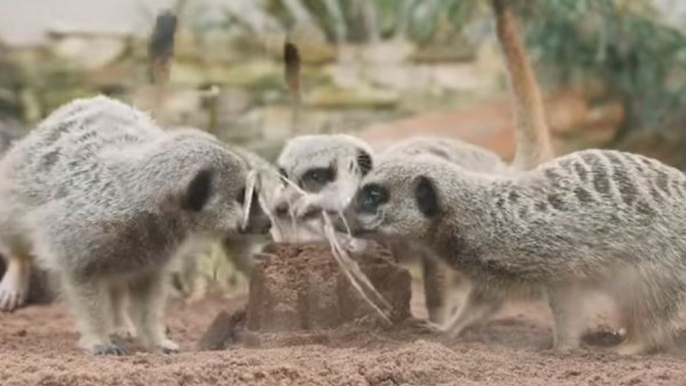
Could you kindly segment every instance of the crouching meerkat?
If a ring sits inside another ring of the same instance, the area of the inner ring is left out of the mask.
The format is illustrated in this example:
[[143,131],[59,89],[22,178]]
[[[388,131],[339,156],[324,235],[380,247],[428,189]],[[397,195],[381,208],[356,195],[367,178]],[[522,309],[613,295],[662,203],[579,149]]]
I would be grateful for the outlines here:
[[306,135],[293,138],[286,143],[277,160],[278,171],[284,179],[292,184],[284,182],[273,203],[274,223],[272,232],[276,241],[306,242],[311,241],[319,241],[323,239],[323,223],[321,218],[309,216],[322,210],[335,213],[342,211],[352,199],[363,176],[370,171],[373,165],[371,147],[360,139],[347,135]]
[[[447,161],[473,172],[492,174],[510,174],[528,170],[554,158],[554,151],[546,118],[544,104],[533,67],[530,63],[526,49],[520,39],[519,29],[512,3],[502,0],[491,0],[496,23],[496,35],[502,52],[512,98],[515,124],[515,157],[509,165],[492,151],[460,141],[436,138],[415,138],[400,142],[381,153],[380,158],[431,155]],[[393,253],[402,257],[409,255],[421,256],[424,279],[425,297],[430,320],[436,323],[450,323],[451,335],[458,335],[468,327],[486,318],[498,310],[506,300],[514,297],[537,298],[540,293],[527,291],[514,293],[506,288],[500,288],[487,282],[472,282],[467,295],[472,299],[469,307],[460,307],[451,317],[452,305],[449,300],[452,284],[460,275],[447,271],[431,253],[422,248],[418,249],[405,242],[396,242]]]
[[[580,347],[581,302],[590,288],[607,291],[617,303],[627,331],[626,340],[616,350],[623,354],[644,353],[671,345],[674,329],[672,324],[682,302],[686,288],[686,177],[680,171],[643,156],[613,151],[587,150],[560,157],[531,171],[513,175],[489,175],[474,173],[433,157],[418,157],[412,160],[390,159],[380,163],[364,180],[352,204],[346,211],[348,222],[358,237],[386,239],[412,239],[430,248],[448,264],[478,281],[514,289],[537,288],[546,294],[554,319],[554,349],[563,351]],[[478,301],[473,295],[467,302]]]
[[[254,205],[246,223],[244,205],[247,168],[246,163],[213,137],[202,132],[189,130],[166,132],[156,126],[148,116],[120,102],[101,96],[72,102],[54,112],[25,138],[14,145],[0,163],[0,245],[10,259],[22,261],[21,266],[29,266],[31,255],[42,265],[59,275],[62,287],[75,316],[80,334],[80,346],[94,354],[121,354],[126,351],[111,339],[111,335],[130,311],[136,335],[150,351],[177,351],[178,346],[166,336],[162,315],[166,298],[165,289],[166,268],[172,255],[189,239],[205,236],[221,237],[242,232],[265,231],[267,222]],[[17,298],[25,289],[26,283],[18,281],[11,290]]]

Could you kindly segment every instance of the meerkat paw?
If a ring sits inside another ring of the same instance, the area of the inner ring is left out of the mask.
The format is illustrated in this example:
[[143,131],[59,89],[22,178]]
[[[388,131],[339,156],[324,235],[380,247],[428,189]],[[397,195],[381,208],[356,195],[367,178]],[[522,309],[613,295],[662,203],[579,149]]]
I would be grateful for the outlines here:
[[445,333],[444,329],[440,326],[428,320],[420,319],[415,319],[410,323],[410,328],[415,331],[422,334],[441,334]]
[[126,350],[123,346],[113,343],[108,344],[104,344],[96,345],[88,349],[88,351],[95,355],[108,356],[123,356],[128,354],[128,350]]
[[137,336],[135,327],[131,324],[132,325],[125,325],[114,328],[110,334],[113,337],[121,339],[133,339]]
[[109,355],[120,356],[125,355],[129,352],[124,348],[122,344],[113,342],[108,339],[104,339],[94,336],[86,337],[82,336],[79,341],[79,346],[86,351],[95,355]]
[[165,339],[160,342],[154,345],[154,347],[151,351],[160,352],[166,354],[170,354],[179,352],[180,348],[178,344],[177,344],[173,341],[169,339]]
[[28,295],[29,281],[28,275],[23,275],[20,269],[12,269],[11,264],[10,267],[7,271],[0,284],[0,311],[11,312],[25,304]]
[[649,347],[641,342],[636,342],[627,341],[615,347],[613,351],[619,355],[626,356],[646,354],[650,351]]

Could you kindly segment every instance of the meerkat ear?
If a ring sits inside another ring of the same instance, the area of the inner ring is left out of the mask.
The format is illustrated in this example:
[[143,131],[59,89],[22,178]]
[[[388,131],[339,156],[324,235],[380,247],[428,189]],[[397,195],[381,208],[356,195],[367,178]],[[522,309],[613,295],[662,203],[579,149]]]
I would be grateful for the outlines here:
[[182,202],[182,208],[187,210],[198,211],[202,210],[209,199],[211,194],[211,189],[213,174],[210,169],[203,169],[196,174],[191,181],[186,189]]
[[363,177],[370,172],[373,167],[373,163],[371,155],[367,151],[360,149],[358,149],[357,159],[357,163],[358,167],[362,174]]
[[414,189],[416,203],[420,211],[427,217],[433,217],[438,213],[439,209],[438,195],[434,183],[428,178],[424,176],[419,176],[415,182],[415,191]]

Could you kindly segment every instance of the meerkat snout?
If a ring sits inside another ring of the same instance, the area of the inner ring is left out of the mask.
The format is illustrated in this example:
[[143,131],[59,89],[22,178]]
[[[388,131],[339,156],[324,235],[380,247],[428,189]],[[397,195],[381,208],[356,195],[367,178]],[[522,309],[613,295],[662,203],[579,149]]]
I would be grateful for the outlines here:
[[[256,188],[252,193],[251,203],[249,208],[247,208],[248,212],[247,219],[239,228],[239,233],[243,235],[264,235],[268,234],[271,228],[271,221],[262,207],[260,203],[258,190]],[[246,188],[242,188],[238,194],[237,201],[240,205],[245,206]]]

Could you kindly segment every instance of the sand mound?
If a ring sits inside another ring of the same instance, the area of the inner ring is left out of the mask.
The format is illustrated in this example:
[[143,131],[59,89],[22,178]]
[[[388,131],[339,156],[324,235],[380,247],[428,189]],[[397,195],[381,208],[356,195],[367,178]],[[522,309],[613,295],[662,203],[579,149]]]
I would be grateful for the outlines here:
[[[377,328],[380,323],[379,316],[354,287],[336,263],[328,246],[315,244],[302,245],[276,244],[267,249],[269,257],[258,264],[253,271],[250,283],[249,301],[246,310],[232,314],[220,313],[198,346],[205,349],[219,349],[242,339],[248,346],[273,347],[330,342],[333,329],[352,324],[359,327]],[[408,271],[396,265],[388,251],[373,244],[361,255],[356,258],[363,272],[391,306],[391,320],[398,325],[410,317],[411,279]]]

